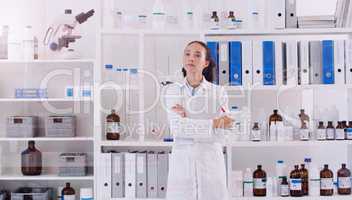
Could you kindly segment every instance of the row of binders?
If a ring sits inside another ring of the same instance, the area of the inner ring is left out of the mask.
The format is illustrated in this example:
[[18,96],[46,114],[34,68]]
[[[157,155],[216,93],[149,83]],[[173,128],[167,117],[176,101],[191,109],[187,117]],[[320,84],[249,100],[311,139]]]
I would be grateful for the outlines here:
[[213,83],[221,85],[242,86],[248,87],[253,86],[270,86],[275,85],[277,86],[286,85],[290,86],[316,84],[352,84],[352,40],[348,40],[298,41],[294,40],[290,41],[281,41],[277,40],[273,41],[245,40],[247,41],[208,41],[207,44],[211,52],[211,56],[217,64],[217,68],[213,70],[215,79]]
[[102,166],[99,172],[99,188],[101,195],[99,199],[124,198],[165,198],[166,196],[168,171],[169,167],[169,153],[161,152],[157,153],[153,152],[121,152],[119,153],[102,153],[100,156],[100,160],[99,164]]

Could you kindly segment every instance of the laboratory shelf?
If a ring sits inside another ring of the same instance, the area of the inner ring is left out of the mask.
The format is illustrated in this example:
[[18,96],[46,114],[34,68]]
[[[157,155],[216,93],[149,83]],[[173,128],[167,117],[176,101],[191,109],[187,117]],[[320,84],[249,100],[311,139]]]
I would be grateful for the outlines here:
[[196,35],[198,36],[202,34],[202,32],[200,31],[193,31],[167,30],[146,30],[142,29],[138,30],[134,29],[103,29],[101,32],[102,35],[137,35],[141,34],[146,35]]
[[69,102],[86,101],[93,101],[93,98],[0,98],[0,102]]
[[0,175],[0,180],[81,180],[92,181],[94,180],[94,176],[93,175],[85,176],[71,176],[67,177],[63,176],[59,176],[55,174],[46,174],[38,176],[25,176],[17,174],[4,174]]
[[297,197],[233,197],[232,200],[259,200],[263,199],[268,200],[298,200],[296,199],[305,200],[342,200],[350,200],[352,197],[351,195],[342,196],[336,195],[332,196],[328,196],[326,197],[320,196],[315,196]]
[[317,28],[315,29],[288,29],[268,30],[264,30],[260,31],[256,30],[238,29],[230,30],[193,30],[189,31],[175,30],[146,30],[142,29],[138,30],[134,29],[103,29],[101,32],[102,35],[137,35],[141,34],[148,35],[202,35],[206,36],[239,35],[251,35],[255,36],[266,35],[315,35],[338,34],[352,34],[352,28]]
[[93,142],[94,140],[94,138],[92,137],[66,137],[68,138],[62,137],[52,137],[54,138],[48,137],[40,137],[22,138],[12,138],[0,137],[0,142],[12,142],[29,141],[29,140],[36,141],[54,142],[68,142],[73,141],[71,142],[82,141],[89,141]]
[[203,33],[207,36],[229,35],[252,35],[254,36],[259,35],[257,36],[264,35],[311,35],[342,34],[350,34],[352,33],[352,29],[350,28],[327,28],[305,29],[300,29],[296,28],[298,29],[289,29],[267,30],[248,30],[244,29],[230,30],[210,30]]
[[78,64],[82,63],[86,64],[87,63],[94,64],[95,60],[93,59],[79,59],[55,60],[46,60],[42,59],[44,60],[0,60],[0,64]]
[[257,142],[251,141],[236,141],[228,143],[227,146],[236,147],[267,147],[286,146],[284,147],[291,146],[325,146],[330,145],[334,146],[341,145],[350,145],[352,144],[352,140],[329,140],[321,141],[311,140],[309,141],[261,141]]
[[[335,140],[327,141],[329,140],[321,141],[312,140],[310,141],[261,141],[257,142],[251,141],[234,141],[224,144],[224,146],[235,147],[266,147],[287,146],[321,146],[334,145],[332,146],[341,145],[352,145],[352,140]],[[118,141],[103,141],[99,144],[102,146],[110,146],[133,147],[171,147],[173,144],[173,142],[151,141],[142,141],[144,142],[136,141],[125,141],[122,140]]]
[[99,144],[102,146],[113,146],[130,147],[168,147],[172,146],[173,143],[172,142],[154,141],[125,141],[121,140],[123,141],[103,141]]
[[351,89],[352,87],[352,85],[350,84],[339,84],[341,85],[335,84],[315,84],[313,85],[301,85],[289,86],[285,85],[279,86],[250,86],[246,87],[242,86],[231,86],[225,85],[224,88],[228,90],[242,90],[246,91],[253,90],[267,90],[276,91],[295,90],[300,90],[319,89]]

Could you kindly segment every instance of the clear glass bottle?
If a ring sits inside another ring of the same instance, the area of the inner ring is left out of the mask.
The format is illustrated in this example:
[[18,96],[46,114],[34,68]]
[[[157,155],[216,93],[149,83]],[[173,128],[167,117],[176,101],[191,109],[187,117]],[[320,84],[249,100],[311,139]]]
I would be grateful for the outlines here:
[[305,166],[304,164],[301,164],[300,172],[301,172],[302,185],[302,189],[303,195],[308,195],[309,187],[309,172]]
[[35,146],[35,142],[33,141],[29,141],[28,144],[28,148],[24,151],[21,154],[21,170],[23,175],[25,175],[30,176],[41,175],[42,171],[42,154]]
[[243,195],[244,197],[248,197],[253,196],[253,174],[250,168],[247,168],[244,174],[243,181]]
[[252,129],[252,133],[251,137],[252,141],[261,141],[261,131],[259,125],[259,123],[257,122],[255,122]]
[[285,175],[282,179],[280,186],[279,192],[280,190],[280,196],[283,197],[288,197],[290,194],[289,185],[287,179],[287,178]]
[[304,122],[303,120],[302,125],[299,131],[300,135],[300,140],[304,141],[308,141],[310,138],[310,133],[305,121]]
[[216,11],[214,11],[213,10],[212,15],[210,19],[210,29],[215,30],[221,29],[220,28],[219,18]]
[[253,176],[253,183],[254,181],[253,190],[253,195],[256,196],[266,196],[266,177],[267,179],[266,173],[263,169],[262,171],[262,166],[260,165],[258,165],[256,170],[254,171]]
[[346,168],[346,164],[342,164],[342,168],[338,170],[337,174],[338,188],[338,194],[341,195],[350,195],[351,193],[351,174],[350,170]]
[[329,169],[327,163],[326,165],[325,163],[324,168],[320,173],[320,195],[323,196],[332,196],[334,192],[334,191],[333,172]]
[[76,200],[75,190],[71,187],[70,183],[66,183],[66,187],[62,190],[62,196],[63,200]]
[[290,195],[294,197],[299,197],[303,196],[302,186],[302,182],[301,173],[298,165],[295,165],[293,171],[291,171],[290,176]]
[[316,134],[316,139],[319,140],[326,140],[326,129],[324,125],[324,122],[320,121],[319,122],[319,123]]
[[120,140],[120,117],[117,115],[115,110],[112,110],[110,116],[109,114],[106,118],[106,139],[109,140]]

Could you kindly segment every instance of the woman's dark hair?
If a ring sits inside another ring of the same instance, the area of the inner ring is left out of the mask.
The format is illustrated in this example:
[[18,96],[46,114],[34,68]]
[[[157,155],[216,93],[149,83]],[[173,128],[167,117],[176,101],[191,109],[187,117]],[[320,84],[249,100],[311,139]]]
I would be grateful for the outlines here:
[[[213,82],[214,78],[215,71],[217,67],[217,65],[213,59],[212,59],[211,55],[211,51],[205,43],[201,41],[193,41],[187,44],[187,46],[188,46],[195,43],[199,44],[203,47],[205,48],[206,52],[206,60],[209,61],[209,65],[205,68],[204,69],[202,73],[206,80],[210,82]],[[183,67],[182,69],[183,74],[184,78],[186,75],[186,71]]]

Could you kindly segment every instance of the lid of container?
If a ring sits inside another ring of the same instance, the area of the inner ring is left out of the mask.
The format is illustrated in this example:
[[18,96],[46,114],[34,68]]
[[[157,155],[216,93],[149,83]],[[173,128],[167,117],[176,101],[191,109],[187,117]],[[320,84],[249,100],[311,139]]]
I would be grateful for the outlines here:
[[277,163],[279,164],[283,164],[285,162],[282,160],[278,160]]
[[311,158],[306,158],[305,157],[304,162],[309,163],[307,162],[311,162]]
[[91,188],[80,188],[80,197],[83,198],[92,198],[93,196],[93,192]]

